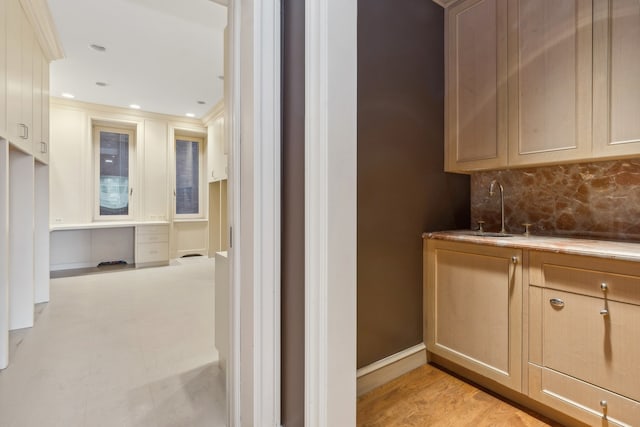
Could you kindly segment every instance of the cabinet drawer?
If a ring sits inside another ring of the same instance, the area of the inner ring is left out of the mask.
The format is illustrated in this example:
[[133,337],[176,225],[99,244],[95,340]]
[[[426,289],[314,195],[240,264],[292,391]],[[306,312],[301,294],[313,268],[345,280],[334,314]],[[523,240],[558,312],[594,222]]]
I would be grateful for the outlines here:
[[640,307],[638,306],[551,289],[544,289],[542,301],[543,324],[542,329],[542,362],[543,366],[579,379],[635,400],[640,401],[640,388],[637,383],[640,376],[640,338],[637,327],[640,323]]
[[168,242],[168,234],[164,233],[158,233],[156,234],[139,234],[137,237],[137,243],[139,244],[159,242]]
[[531,256],[531,284],[542,287],[557,289],[610,300],[640,305],[640,277],[637,273],[640,269],[637,263],[567,255],[533,252]]
[[169,258],[168,253],[168,245],[165,241],[160,243],[141,243],[137,245],[136,264],[140,264],[144,263],[155,262],[168,261]]
[[148,234],[164,234],[168,236],[169,229],[167,225],[137,225],[136,230],[137,234],[141,235]]
[[[640,419],[640,403],[604,389],[553,370],[530,364],[529,369],[529,395],[536,400],[590,425],[605,427],[626,427],[637,424]],[[607,405],[605,410],[602,405]],[[606,412],[606,418],[602,415]]]

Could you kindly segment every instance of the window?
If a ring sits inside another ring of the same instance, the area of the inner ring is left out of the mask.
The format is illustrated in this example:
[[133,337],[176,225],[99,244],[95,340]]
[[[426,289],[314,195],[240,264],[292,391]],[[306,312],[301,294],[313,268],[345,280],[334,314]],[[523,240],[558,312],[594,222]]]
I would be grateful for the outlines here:
[[102,219],[126,219],[132,216],[131,198],[133,190],[131,179],[132,173],[132,158],[133,134],[132,130],[104,127],[94,127],[94,135],[96,156],[97,198],[96,217]]
[[202,192],[201,177],[202,151],[203,140],[199,138],[176,136],[175,145],[175,216],[200,217],[202,212],[201,199],[201,190]]

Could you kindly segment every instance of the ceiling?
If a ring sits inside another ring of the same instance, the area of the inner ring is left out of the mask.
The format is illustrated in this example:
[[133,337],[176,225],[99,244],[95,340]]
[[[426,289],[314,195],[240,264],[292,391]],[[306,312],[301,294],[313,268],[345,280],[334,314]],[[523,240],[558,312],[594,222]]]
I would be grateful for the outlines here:
[[[222,1],[192,0],[48,0],[49,4],[65,53],[65,58],[51,63],[51,96],[60,97],[64,93],[73,95],[75,100],[128,108],[132,104],[140,105],[140,110],[182,116],[189,113],[199,118],[206,114],[223,97],[223,32],[226,25],[227,10]],[[103,52],[91,49],[91,43],[107,49]],[[104,82],[107,86],[98,86],[95,82]]]

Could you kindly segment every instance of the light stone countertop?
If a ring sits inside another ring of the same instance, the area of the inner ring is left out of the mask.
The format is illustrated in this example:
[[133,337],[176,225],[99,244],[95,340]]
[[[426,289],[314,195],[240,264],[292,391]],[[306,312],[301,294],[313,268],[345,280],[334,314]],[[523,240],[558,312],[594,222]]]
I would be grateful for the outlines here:
[[640,262],[640,243],[561,237],[542,236],[515,234],[510,237],[493,237],[472,235],[473,231],[467,230],[457,230],[453,231],[447,231],[423,233],[422,238],[427,239],[433,239],[506,247],[561,253]]

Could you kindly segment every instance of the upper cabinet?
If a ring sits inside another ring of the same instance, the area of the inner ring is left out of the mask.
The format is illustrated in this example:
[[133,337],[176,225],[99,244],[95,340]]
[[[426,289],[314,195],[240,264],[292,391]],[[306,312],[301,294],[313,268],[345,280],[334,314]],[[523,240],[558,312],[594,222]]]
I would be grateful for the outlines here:
[[49,64],[40,49],[35,48],[33,54],[33,136],[32,140],[34,157],[42,163],[48,164],[49,153]]
[[640,3],[636,0],[594,0],[594,103],[594,153],[601,157],[640,155],[640,51],[638,47],[640,40]]
[[0,6],[0,137],[7,139],[15,147],[28,154],[33,154],[40,162],[48,163],[49,123],[49,61],[64,57],[46,0],[2,0]]
[[456,2],[446,10],[446,150],[445,169],[457,172],[596,160],[640,155],[640,58],[637,45],[640,40],[640,4],[633,0],[466,0]]
[[[6,114],[6,55],[3,50],[0,50],[0,137],[7,137]],[[0,1],[0,47],[6,47],[6,6],[7,8],[6,1]]]
[[19,0],[8,0],[6,4],[6,63],[7,69],[6,73],[7,85],[6,97],[7,111],[7,129],[9,141],[27,153],[32,153],[32,138],[33,134],[32,115],[33,63],[34,34]]
[[446,21],[446,112],[445,116],[446,162],[446,169],[450,171],[499,168],[506,165],[507,159],[507,7],[506,0],[470,0],[461,3],[447,10]]
[[509,155],[508,165],[513,166],[567,161],[588,157],[591,148],[592,26],[592,9],[590,0],[513,0],[508,2],[509,10],[508,56],[509,68]]

